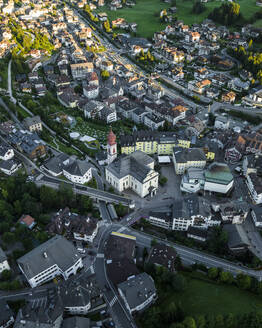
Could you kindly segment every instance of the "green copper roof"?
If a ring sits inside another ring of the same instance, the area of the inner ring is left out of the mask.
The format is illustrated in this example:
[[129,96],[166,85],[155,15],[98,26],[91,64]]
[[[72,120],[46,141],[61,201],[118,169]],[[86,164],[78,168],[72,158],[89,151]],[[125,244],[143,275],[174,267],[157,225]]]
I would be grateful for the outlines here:
[[209,182],[211,182],[223,184],[227,184],[234,179],[229,168],[226,164],[214,162],[214,163],[211,164],[205,172],[205,180]]

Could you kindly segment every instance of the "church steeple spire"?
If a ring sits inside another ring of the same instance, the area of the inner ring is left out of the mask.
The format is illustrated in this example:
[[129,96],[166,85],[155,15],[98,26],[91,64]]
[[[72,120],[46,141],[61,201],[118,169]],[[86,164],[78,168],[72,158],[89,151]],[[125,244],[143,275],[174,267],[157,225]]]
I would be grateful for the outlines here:
[[110,127],[110,131],[107,138],[107,160],[108,164],[109,164],[114,161],[114,160],[117,156],[117,150],[116,135],[113,133],[112,128],[113,127]]

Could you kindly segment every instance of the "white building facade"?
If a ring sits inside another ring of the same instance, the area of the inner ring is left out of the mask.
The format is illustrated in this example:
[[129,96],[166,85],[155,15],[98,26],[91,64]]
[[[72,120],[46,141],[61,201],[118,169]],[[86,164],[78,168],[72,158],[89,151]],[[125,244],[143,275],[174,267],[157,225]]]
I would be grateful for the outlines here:
[[63,175],[69,180],[75,183],[84,184],[88,182],[92,179],[92,169],[90,168],[84,175],[80,176],[81,175],[76,175],[72,174],[65,169],[63,169]]
[[1,247],[0,250],[0,274],[5,270],[10,270],[10,268],[9,264],[7,260],[7,258],[3,250],[2,249]]
[[75,275],[78,269],[83,267],[82,259],[71,242],[67,241],[64,237],[56,235],[43,244],[42,244],[17,260],[18,265],[31,287],[33,288],[53,279],[57,276],[62,276],[66,280],[73,274]]

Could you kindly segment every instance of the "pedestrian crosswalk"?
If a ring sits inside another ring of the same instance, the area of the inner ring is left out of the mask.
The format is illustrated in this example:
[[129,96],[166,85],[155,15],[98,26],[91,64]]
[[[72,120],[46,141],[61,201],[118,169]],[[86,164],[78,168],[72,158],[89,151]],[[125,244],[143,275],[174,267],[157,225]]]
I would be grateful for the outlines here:
[[97,258],[104,258],[104,254],[102,253],[98,253],[97,256]]
[[113,298],[109,303],[110,307],[114,307],[113,306],[117,300],[117,298],[115,295]]
[[122,232],[126,229],[126,227],[122,227],[120,228],[119,228],[117,232],[121,233]]

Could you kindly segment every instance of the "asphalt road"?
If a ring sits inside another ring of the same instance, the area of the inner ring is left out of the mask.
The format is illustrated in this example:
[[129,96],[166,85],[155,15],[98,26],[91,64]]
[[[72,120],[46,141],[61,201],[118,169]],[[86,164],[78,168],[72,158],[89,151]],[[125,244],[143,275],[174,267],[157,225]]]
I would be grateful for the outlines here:
[[121,231],[131,235],[136,236],[137,244],[144,247],[150,247],[152,239],[156,239],[165,244],[174,247],[177,252],[180,256],[183,261],[194,263],[200,263],[205,265],[208,267],[216,267],[221,268],[225,271],[231,272],[234,275],[238,275],[236,274],[243,273],[255,277],[259,280],[262,280],[262,271],[257,271],[238,265],[226,260],[217,257],[200,251],[183,246],[158,238],[154,236],[137,231],[131,228],[126,228]]
[[96,189],[81,185],[71,183],[71,182],[59,179],[46,175],[44,175],[44,177],[37,181],[34,182],[39,186],[44,185],[45,185],[55,189],[58,189],[61,183],[63,182],[67,184],[73,185],[74,191],[75,193],[80,194],[86,195],[96,199],[105,201],[110,202],[121,203],[124,205],[128,205],[133,201],[130,199],[114,194],[101,190]]
[[[105,298],[107,302],[109,311],[115,323],[117,328],[135,328],[136,326],[134,321],[132,317],[127,310],[123,304],[121,299],[112,283],[108,280],[107,276],[105,260],[104,255],[104,251],[107,240],[111,232],[117,230],[119,227],[119,225],[114,225],[112,224],[107,227],[102,227],[103,231],[99,237],[97,255],[94,267],[96,274],[97,281],[101,289],[103,290]],[[108,212],[102,219],[107,220]]]

